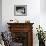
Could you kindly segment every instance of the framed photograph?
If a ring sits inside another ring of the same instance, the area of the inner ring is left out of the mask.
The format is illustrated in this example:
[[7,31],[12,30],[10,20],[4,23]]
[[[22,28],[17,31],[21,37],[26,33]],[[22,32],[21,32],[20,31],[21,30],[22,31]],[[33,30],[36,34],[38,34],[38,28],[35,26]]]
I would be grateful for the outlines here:
[[27,14],[27,5],[14,5],[14,16],[26,16]]

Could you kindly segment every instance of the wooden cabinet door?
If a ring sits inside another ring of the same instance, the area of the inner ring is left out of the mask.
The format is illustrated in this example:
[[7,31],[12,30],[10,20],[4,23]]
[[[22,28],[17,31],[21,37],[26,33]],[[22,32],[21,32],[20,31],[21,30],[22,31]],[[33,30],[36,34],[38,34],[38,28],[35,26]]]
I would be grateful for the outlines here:
[[18,43],[22,43],[23,45],[21,46],[33,46],[33,34],[32,27],[33,23],[8,23],[9,26],[10,24],[9,29],[10,32],[11,30],[12,36],[13,41],[17,42]]

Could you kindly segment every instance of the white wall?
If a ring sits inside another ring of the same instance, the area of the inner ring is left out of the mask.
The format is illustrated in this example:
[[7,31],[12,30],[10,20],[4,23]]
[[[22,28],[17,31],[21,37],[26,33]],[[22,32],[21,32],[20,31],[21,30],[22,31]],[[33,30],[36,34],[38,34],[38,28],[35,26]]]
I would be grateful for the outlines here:
[[2,0],[0,0],[0,31],[3,31],[1,30],[2,28]]
[[[46,15],[42,14],[41,13],[42,10],[40,9],[43,7],[41,3],[43,3],[39,1],[41,0],[2,0],[2,19],[3,31],[6,31],[8,27],[7,24],[8,21],[12,19],[16,19],[20,21],[18,22],[25,22],[25,20],[30,20],[31,23],[34,23],[33,28],[33,37],[34,35],[33,40],[33,44],[34,46],[38,46],[38,40],[36,36],[36,26],[37,28],[40,23],[42,25],[40,26],[44,26],[42,27],[46,29],[45,26],[46,28],[46,22],[43,20],[46,20]],[[14,16],[14,5],[27,5],[27,16]],[[41,4],[41,5],[40,6],[40,4]],[[36,39],[37,39],[37,40],[36,41]]]
[[46,20],[45,22],[46,18],[46,0],[40,0],[40,23],[43,28],[44,31],[46,31]]
[[[39,24],[39,18],[40,20],[39,16],[40,12],[40,0],[39,1],[37,0],[33,1],[35,0],[3,0],[2,3],[2,22],[4,27],[6,25],[7,21],[11,19],[15,19],[19,20],[19,22],[23,22],[27,19],[28,19],[32,22],[37,23],[38,22]],[[19,5],[17,4],[22,5],[27,5],[27,16],[14,16],[14,5]],[[5,27],[3,28],[7,29]],[[18,18],[19,18],[20,19],[18,19]],[[23,18],[23,19],[22,20],[22,18]],[[25,18],[26,18],[26,19],[25,20]],[[38,21],[37,22],[37,20],[38,20]]]
[[41,12],[45,14],[46,12],[46,0],[40,0],[40,6]]

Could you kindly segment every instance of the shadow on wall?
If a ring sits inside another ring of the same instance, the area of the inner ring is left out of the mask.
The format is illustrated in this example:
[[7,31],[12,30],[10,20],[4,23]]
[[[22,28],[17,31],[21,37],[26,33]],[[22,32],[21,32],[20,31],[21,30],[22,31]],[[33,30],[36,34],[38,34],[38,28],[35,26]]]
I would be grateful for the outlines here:
[[0,0],[0,31],[2,31],[2,0]]
[[41,13],[42,13],[46,14],[46,0],[40,0],[40,9]]

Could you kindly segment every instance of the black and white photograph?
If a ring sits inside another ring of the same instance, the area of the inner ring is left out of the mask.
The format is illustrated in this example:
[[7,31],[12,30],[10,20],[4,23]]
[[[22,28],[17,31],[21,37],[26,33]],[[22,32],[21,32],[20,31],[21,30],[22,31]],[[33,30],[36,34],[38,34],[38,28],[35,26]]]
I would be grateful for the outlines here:
[[27,14],[27,5],[15,5],[14,8],[14,15],[16,16],[20,16],[18,15],[22,16],[26,16]]

